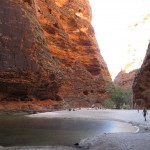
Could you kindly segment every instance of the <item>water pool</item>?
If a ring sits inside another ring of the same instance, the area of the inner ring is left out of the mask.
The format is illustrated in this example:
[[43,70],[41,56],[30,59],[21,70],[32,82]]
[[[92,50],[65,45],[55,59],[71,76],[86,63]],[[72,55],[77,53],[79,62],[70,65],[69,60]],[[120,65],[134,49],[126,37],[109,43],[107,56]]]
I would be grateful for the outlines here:
[[10,117],[5,116],[7,117],[0,117],[0,145],[3,146],[41,146],[58,145],[62,145],[69,146],[73,145],[78,142],[82,139],[87,137],[94,136],[105,133],[127,132],[136,132],[136,128],[129,124],[117,121],[107,120],[93,120],[87,119],[83,120],[79,119],[60,119],[38,118],[30,118],[22,116],[22,117]]

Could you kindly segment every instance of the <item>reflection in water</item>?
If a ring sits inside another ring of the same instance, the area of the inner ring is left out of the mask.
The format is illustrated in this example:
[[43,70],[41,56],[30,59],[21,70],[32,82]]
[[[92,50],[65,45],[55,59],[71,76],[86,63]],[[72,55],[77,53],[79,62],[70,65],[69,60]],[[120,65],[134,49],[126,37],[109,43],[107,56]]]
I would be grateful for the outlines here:
[[5,146],[11,146],[22,145],[26,146],[26,145],[30,146],[31,145],[40,146],[45,145],[43,146],[50,145],[72,145],[77,142],[84,138],[97,135],[104,133],[125,132],[135,132],[137,128],[135,128],[129,124],[115,121],[105,120],[81,120],[73,119],[75,120],[69,119],[57,119],[35,118],[28,118],[22,117],[24,118],[0,118],[0,145]]

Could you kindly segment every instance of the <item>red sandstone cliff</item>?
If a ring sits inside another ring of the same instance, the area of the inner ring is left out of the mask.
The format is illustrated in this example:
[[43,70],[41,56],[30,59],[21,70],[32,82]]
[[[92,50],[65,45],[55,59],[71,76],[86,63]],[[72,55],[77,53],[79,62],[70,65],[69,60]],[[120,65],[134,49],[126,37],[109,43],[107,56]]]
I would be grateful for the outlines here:
[[123,70],[120,71],[114,80],[114,84],[118,85],[119,86],[124,90],[129,92],[131,95],[131,101],[133,101],[133,89],[132,89],[134,78],[135,80],[135,75],[137,74],[138,70],[137,68],[136,70],[130,71],[132,72],[127,73]]
[[132,91],[132,87],[135,76],[138,70],[134,70],[128,73],[127,73],[123,70],[121,70],[115,78],[114,81],[114,83],[118,85],[122,88],[126,90]]
[[101,102],[105,97],[105,85],[111,81],[107,67],[100,53],[94,34],[94,30],[90,23],[91,21],[91,11],[88,0],[1,0],[0,10],[0,108],[17,109],[39,109],[57,107],[64,107],[64,105],[70,105],[74,107],[81,106],[88,106],[94,103]]
[[135,103],[142,106],[150,107],[150,44],[149,44],[145,58],[140,70],[139,71],[135,78],[133,85],[133,93],[134,103]]

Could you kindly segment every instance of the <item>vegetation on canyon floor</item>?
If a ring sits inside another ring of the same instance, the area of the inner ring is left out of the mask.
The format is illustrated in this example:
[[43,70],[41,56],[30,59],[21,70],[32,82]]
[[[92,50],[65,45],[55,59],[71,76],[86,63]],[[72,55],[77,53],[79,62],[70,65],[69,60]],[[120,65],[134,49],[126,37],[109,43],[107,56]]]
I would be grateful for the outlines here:
[[108,94],[108,99],[107,97],[106,101],[103,102],[103,105],[107,108],[115,108],[119,109],[122,108],[126,108],[130,107],[132,98],[132,94],[131,91],[125,90],[120,87],[120,86],[112,84],[107,84],[109,85],[105,85],[107,86],[105,87]]

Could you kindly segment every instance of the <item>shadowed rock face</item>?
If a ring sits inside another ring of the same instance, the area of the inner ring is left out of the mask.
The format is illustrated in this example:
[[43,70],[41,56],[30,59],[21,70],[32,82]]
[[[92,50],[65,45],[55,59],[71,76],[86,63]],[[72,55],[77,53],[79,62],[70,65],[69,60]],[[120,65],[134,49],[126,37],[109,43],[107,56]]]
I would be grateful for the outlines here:
[[133,86],[134,102],[134,103],[138,103],[136,104],[147,107],[150,107],[150,44],[149,44],[145,58],[140,70],[139,71],[135,78]]
[[101,102],[105,97],[105,85],[111,81],[107,67],[100,53],[94,34],[94,30],[90,23],[91,19],[91,10],[87,0],[12,0],[1,0],[0,10],[0,94],[1,101],[12,101],[16,100],[27,101],[35,99],[45,100],[64,101],[63,105],[80,106],[87,106],[97,102]]

